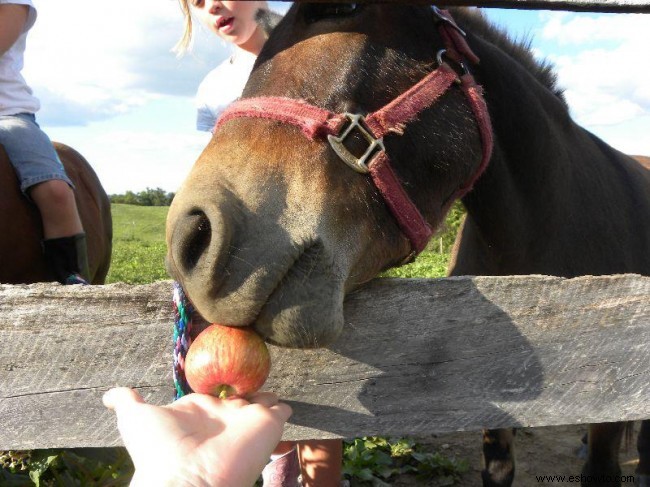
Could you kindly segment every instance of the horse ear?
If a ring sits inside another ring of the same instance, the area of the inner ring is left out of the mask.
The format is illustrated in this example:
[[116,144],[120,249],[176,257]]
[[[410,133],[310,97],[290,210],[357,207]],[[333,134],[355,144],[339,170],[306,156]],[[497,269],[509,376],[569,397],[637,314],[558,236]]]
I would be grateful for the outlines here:
[[256,13],[255,18],[256,22],[262,27],[267,36],[271,33],[271,32],[277,25],[283,17],[279,14],[265,9],[259,9]]

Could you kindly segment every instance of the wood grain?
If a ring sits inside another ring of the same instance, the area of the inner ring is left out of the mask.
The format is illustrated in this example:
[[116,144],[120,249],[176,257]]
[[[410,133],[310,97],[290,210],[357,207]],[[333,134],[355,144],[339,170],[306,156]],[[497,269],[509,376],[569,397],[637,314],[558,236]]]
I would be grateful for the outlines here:
[[[632,275],[570,279],[536,276],[446,278],[442,279],[378,279],[348,297],[345,307],[345,331],[330,349],[292,350],[271,347],[273,368],[265,389],[273,390],[290,403],[295,411],[285,435],[287,439],[355,437],[372,434],[401,435],[512,426],[538,426],[650,418],[650,278]],[[171,357],[172,314],[170,281],[143,286],[112,285],[85,287],[44,284],[14,286],[0,285],[0,332],[3,338],[0,350],[0,449],[31,449],[55,447],[97,447],[119,445],[114,416],[101,405],[102,392],[116,385],[136,387],[151,402],[164,405],[172,398]]]

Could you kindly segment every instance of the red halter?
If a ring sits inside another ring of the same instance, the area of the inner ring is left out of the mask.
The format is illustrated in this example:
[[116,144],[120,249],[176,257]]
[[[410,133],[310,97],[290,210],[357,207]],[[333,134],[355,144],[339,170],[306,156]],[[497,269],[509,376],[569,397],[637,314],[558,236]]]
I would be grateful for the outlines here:
[[[465,60],[475,63],[479,61],[464,39],[464,33],[455,23],[448,12],[433,7],[434,14],[438,17],[441,35],[446,48],[438,53],[439,67],[407,91],[377,111],[365,115],[342,113],[337,114],[310,104],[302,100],[280,97],[263,97],[242,99],[232,103],[222,114],[215,125],[215,131],[230,120],[242,117],[256,117],[276,120],[299,127],[305,136],[311,140],[327,137],[332,148],[340,158],[357,172],[369,173],[402,231],[409,240],[412,246],[411,259],[423,250],[433,233],[432,229],[409,197],[392,168],[383,143],[383,137],[390,133],[402,135],[406,124],[417,118],[420,112],[429,107],[453,85],[457,83],[465,94],[476,120],[482,142],[482,159],[478,168],[469,180],[453,194],[449,201],[453,201],[467,193],[485,169],[491,155],[493,142],[491,124],[481,88],[467,70]],[[355,128],[368,142],[368,148],[360,158],[356,158],[343,146],[343,141]],[[459,64],[465,73],[459,76],[442,58],[443,55]]]

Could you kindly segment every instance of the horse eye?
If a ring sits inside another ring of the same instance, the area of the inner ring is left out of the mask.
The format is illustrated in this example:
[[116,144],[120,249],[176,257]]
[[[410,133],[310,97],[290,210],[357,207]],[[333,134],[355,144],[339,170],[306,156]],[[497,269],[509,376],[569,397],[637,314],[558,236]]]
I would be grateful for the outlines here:
[[362,6],[358,3],[319,3],[308,5],[306,10],[305,17],[308,23],[313,23],[324,19],[349,16],[355,14]]

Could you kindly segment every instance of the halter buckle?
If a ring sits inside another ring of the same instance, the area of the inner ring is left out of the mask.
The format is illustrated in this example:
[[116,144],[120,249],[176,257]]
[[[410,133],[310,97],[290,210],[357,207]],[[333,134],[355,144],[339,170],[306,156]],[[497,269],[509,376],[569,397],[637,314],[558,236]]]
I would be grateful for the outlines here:
[[[345,112],[344,116],[351,122],[340,136],[328,135],[328,142],[337,155],[349,166],[355,171],[366,175],[370,171],[366,162],[376,150],[385,151],[385,147],[383,142],[383,138],[376,139],[372,133],[367,130],[362,123],[366,121],[362,115]],[[344,142],[347,137],[355,128],[365,138],[368,143],[368,147],[362,156],[357,158],[345,147]]]
[[436,6],[432,6],[432,10],[435,16],[437,17],[438,21],[442,22],[448,25],[457,31],[461,36],[466,37],[466,33],[459,27],[453,19],[448,17],[443,13],[441,9]]

